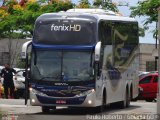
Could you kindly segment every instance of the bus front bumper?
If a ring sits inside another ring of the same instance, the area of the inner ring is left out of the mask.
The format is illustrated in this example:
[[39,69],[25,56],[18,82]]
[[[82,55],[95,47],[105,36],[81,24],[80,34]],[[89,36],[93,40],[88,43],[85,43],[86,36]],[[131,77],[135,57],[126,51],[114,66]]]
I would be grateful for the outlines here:
[[75,106],[80,107],[93,107],[98,106],[101,104],[99,102],[99,105],[97,104],[96,100],[96,96],[95,91],[93,91],[89,93],[88,94],[83,96],[67,97],[53,97],[37,94],[31,91],[30,94],[30,101],[31,105],[36,106],[73,106],[77,107]]

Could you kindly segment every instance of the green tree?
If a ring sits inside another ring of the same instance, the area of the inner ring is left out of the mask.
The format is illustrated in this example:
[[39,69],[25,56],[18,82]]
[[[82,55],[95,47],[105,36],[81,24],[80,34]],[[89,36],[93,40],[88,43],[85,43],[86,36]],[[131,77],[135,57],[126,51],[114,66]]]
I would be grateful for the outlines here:
[[104,9],[110,10],[116,12],[118,12],[119,11],[116,4],[112,2],[102,2],[102,0],[94,0],[93,5],[97,8],[102,7]]
[[65,11],[69,9],[73,8],[73,4],[68,0],[51,0],[43,5],[42,3],[45,1],[43,1],[37,2],[33,0],[28,0],[28,2],[25,2],[25,5],[21,6],[16,2],[14,0],[10,0],[12,1],[6,2],[6,7],[4,8],[0,8],[0,37],[3,38],[9,38],[17,37],[24,38],[29,36],[31,37],[33,33],[33,31],[34,23],[37,17],[44,13],[53,12]]
[[25,61],[22,61],[20,57],[20,55],[18,55],[17,58],[17,62],[16,67],[21,68],[25,68]]
[[148,24],[153,22],[157,22],[158,18],[158,12],[157,10],[159,6],[160,8],[160,0],[147,0],[143,1],[139,1],[137,5],[138,6],[131,7],[130,9],[132,10],[131,15],[131,16],[135,17],[133,16],[147,16],[149,17],[145,20],[145,24]]
[[75,7],[80,8],[90,8],[90,4],[88,0],[80,0],[78,5]]
[[102,0],[94,0],[93,4],[95,7],[99,7],[102,6],[103,2],[102,4]]
[[[158,12],[157,10],[159,6],[160,8],[160,0],[147,0],[143,1],[139,1],[137,5],[137,6],[132,7],[130,8],[132,12],[131,11],[131,16],[133,17],[137,16],[141,17],[139,16],[145,16],[147,17],[144,22],[144,30],[147,30],[149,27],[147,25],[154,22],[157,22],[158,18]],[[155,34],[156,34],[157,30],[156,32],[156,27],[154,31],[153,29],[153,34]],[[154,36],[156,35],[152,35]]]

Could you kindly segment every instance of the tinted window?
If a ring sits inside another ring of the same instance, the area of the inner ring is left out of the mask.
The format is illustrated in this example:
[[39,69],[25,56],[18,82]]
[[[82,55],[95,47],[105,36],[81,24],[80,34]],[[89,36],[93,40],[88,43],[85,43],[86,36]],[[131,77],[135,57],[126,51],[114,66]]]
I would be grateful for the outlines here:
[[112,30],[112,22],[106,21],[101,21],[99,24],[99,38],[103,45],[112,45],[112,36],[111,38]]
[[53,20],[51,21],[37,21],[36,25],[35,26],[34,33],[33,37],[34,43],[42,44],[46,44],[48,45],[52,44],[57,45],[91,45],[96,43],[96,34],[95,36],[96,30],[96,26],[95,22],[91,21],[91,20],[86,21],[70,20]]
[[138,83],[141,84],[150,83],[150,82],[152,78],[152,76],[149,76],[144,78]]
[[114,44],[116,45],[124,43],[122,44],[126,45],[128,44],[131,45],[137,45],[139,41],[138,38],[138,25],[137,23],[125,22],[121,22],[105,21],[100,21],[99,26],[99,38],[101,42],[102,40],[102,44],[106,45],[110,45]]
[[113,45],[114,53],[113,51],[114,61],[113,59],[114,63],[114,66],[123,68],[120,70],[122,71],[126,70],[124,69],[130,66],[131,60],[134,60],[135,54],[138,47],[138,28],[137,23],[123,22],[115,22],[114,24],[113,41]]
[[158,76],[155,76],[153,82],[156,83],[158,82]]

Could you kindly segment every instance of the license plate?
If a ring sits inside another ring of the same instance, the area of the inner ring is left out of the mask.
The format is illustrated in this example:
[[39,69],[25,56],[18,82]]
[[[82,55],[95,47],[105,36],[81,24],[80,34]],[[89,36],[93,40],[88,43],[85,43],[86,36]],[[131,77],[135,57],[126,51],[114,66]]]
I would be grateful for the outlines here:
[[64,100],[56,100],[56,104],[66,104],[66,101]]

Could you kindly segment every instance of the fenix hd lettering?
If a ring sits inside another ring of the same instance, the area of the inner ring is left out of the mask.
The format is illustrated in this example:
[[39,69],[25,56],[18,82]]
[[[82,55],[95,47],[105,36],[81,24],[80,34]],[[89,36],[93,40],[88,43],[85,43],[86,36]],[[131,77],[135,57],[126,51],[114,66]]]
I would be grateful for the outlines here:
[[65,24],[61,25],[57,25],[53,24],[51,26],[51,31],[80,31],[81,29],[81,25],[76,24],[72,25],[63,25]]

